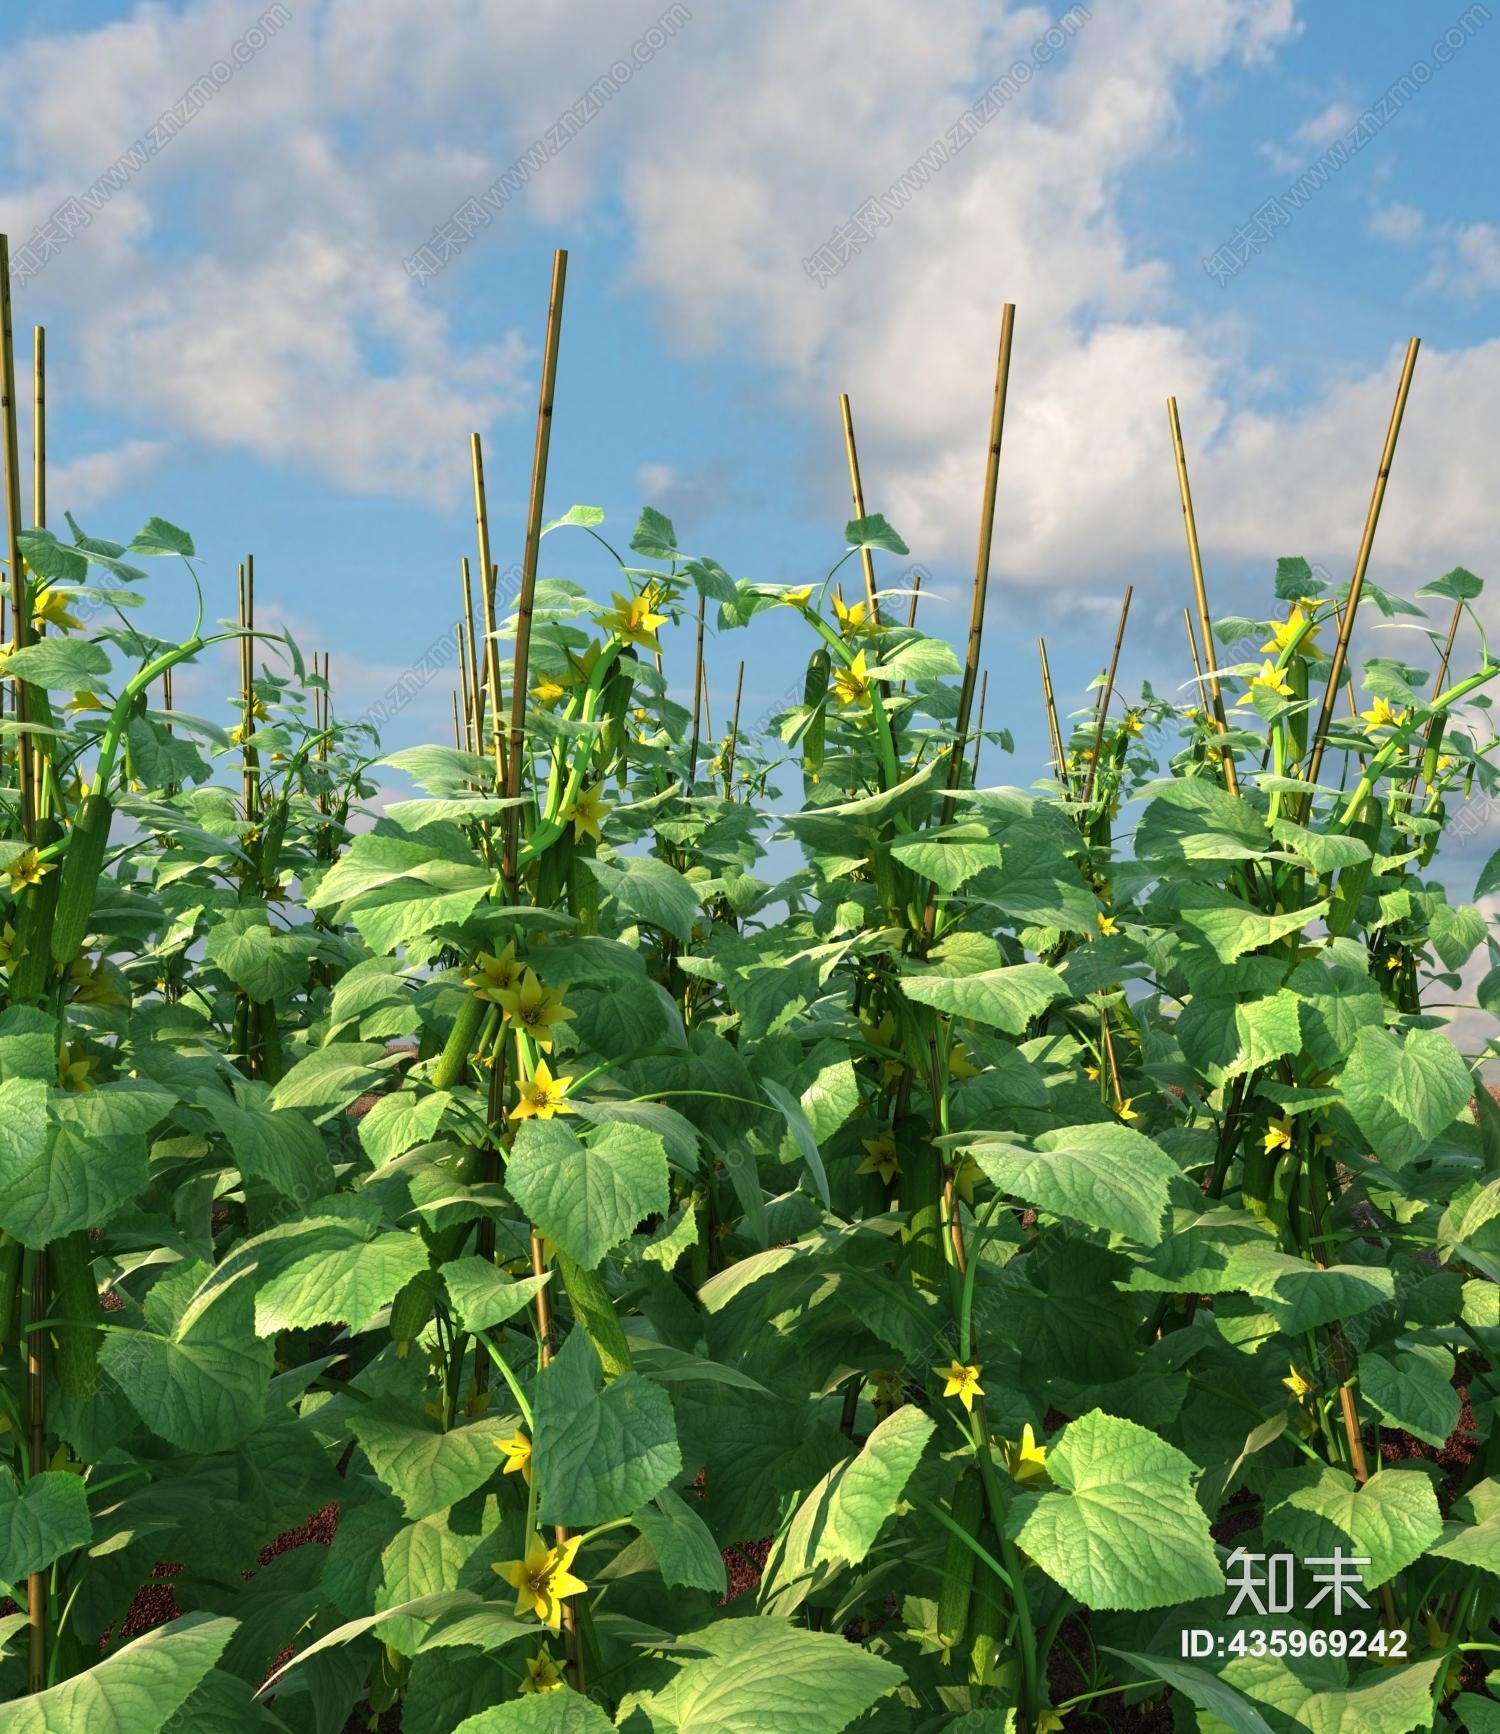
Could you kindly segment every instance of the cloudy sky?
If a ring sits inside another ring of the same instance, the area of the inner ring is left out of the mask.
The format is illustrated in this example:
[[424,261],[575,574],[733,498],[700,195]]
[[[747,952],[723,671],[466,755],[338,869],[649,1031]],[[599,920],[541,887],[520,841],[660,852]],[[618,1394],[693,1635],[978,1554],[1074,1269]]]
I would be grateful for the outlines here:
[[[1024,785],[1044,769],[1034,639],[1047,633],[1064,702],[1081,702],[1126,582],[1138,588],[1125,685],[1182,680],[1180,614],[1189,587],[1164,400],[1178,396],[1215,610],[1256,612],[1277,555],[1300,554],[1346,577],[1356,551],[1406,339],[1424,342],[1370,577],[1407,591],[1459,563],[1493,578],[1500,549],[1500,219],[1495,190],[1500,25],[1486,8],[1335,0],[1100,0],[1068,11],[979,0],[647,0],[283,0],[6,0],[0,26],[10,100],[0,110],[0,218],[19,264],[17,327],[48,326],[53,518],[70,504],[88,530],[127,536],[152,511],[191,529],[228,609],[234,560],[254,549],[264,607],[332,658],[343,708],[367,704],[455,614],[458,556],[471,550],[467,435],[485,434],[497,561],[519,558],[551,250],[571,252],[548,511],[597,502],[617,525],[649,500],[676,519],[681,542],[742,576],[800,582],[832,563],[848,511],[836,395],[851,393],[870,508],[886,512],[930,576],[929,627],[958,635],[965,621],[1001,304],[1018,306],[989,623],[990,721],[1016,731],[1017,758],[987,771]],[[748,715],[767,707],[793,672],[778,618],[712,647],[712,686],[721,701],[744,655]],[[442,732],[449,698],[437,683],[394,724],[392,745]],[[546,543],[544,573],[590,576],[585,546]]]

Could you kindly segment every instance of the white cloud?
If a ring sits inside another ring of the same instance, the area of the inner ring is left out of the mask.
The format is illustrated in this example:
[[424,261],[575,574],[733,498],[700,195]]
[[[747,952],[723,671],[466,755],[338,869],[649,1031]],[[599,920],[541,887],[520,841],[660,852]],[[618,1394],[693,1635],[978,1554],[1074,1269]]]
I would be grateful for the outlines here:
[[1449,230],[1441,241],[1424,286],[1444,291],[1466,299],[1500,291],[1500,228],[1487,222],[1477,222]]
[[1377,209],[1371,217],[1368,226],[1369,232],[1379,238],[1398,244],[1407,244],[1422,237],[1425,227],[1425,220],[1421,211],[1415,207],[1398,201]]
[[65,511],[81,512],[105,500],[123,488],[133,485],[154,471],[170,448],[166,442],[135,439],[113,449],[81,455],[66,462],[49,466],[47,480],[49,518],[60,518]]

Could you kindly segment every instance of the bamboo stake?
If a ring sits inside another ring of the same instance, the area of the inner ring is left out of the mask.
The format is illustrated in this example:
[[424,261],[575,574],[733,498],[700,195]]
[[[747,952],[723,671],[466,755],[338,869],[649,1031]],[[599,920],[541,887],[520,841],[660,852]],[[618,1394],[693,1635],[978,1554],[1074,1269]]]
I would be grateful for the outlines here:
[[[1203,656],[1215,719],[1221,735],[1229,731],[1218,674],[1200,550],[1176,399],[1169,396],[1167,405],[1195,595]],[[1226,787],[1231,794],[1239,795],[1237,772],[1231,752],[1226,746],[1220,749]]]
[[1184,605],[1183,616],[1191,657],[1195,672],[1195,688],[1199,701],[1198,708],[1202,709],[1206,698],[1203,676],[1203,671],[1190,611]]
[[33,522],[36,527],[45,527],[46,517],[45,338],[45,328],[38,324],[34,329],[33,471]]
[[688,776],[686,790],[688,798],[692,798],[696,777],[696,769],[700,740],[700,718],[704,676],[704,642],[706,607],[706,598],[700,591],[697,613],[694,682]]
[[1414,337],[1409,340],[1356,563],[1344,609],[1309,760],[1306,780],[1312,785],[1317,780],[1338,689],[1344,673],[1348,649],[1371,553],[1421,341]]
[[909,630],[915,628],[917,614],[922,584],[922,571],[916,568],[913,572],[913,583],[907,623]]
[[[485,639],[485,671],[491,727],[491,744],[497,781],[503,787],[506,781],[505,748],[502,731],[499,656],[496,636],[494,567],[491,557],[481,438],[477,431],[471,435],[471,464],[475,501],[476,528],[480,574],[480,591]],[[484,706],[481,699],[481,717]]]
[[555,250],[540,390],[531,487],[516,627],[507,786],[508,805],[503,813],[504,877],[514,892],[520,809],[515,803],[520,794],[530,638],[552,422],[554,395],[566,279],[567,251]]
[[[13,619],[13,643],[19,650],[31,639],[27,584],[20,550],[21,510],[13,327],[8,236],[0,235],[0,414],[3,418],[3,456],[7,527],[7,555],[10,571],[10,600]],[[36,813],[34,768],[30,738],[24,727],[30,719],[26,682],[18,678],[13,685],[13,706],[21,731],[16,735],[15,750],[23,832],[32,838]]]
[[469,667],[467,651],[465,623],[460,619],[455,629],[455,637],[459,675],[459,691],[462,701],[463,730],[460,738],[455,743],[456,748],[462,752],[469,744],[473,718],[472,707],[472,695],[469,683]]
[[[856,444],[849,398],[847,394],[841,394],[839,399],[855,520],[861,520],[866,516]],[[866,547],[861,549],[861,556],[869,620],[872,625],[879,626],[880,620],[871,550]]]
[[704,735],[712,740],[713,732],[711,716],[711,695],[707,670],[705,665],[701,684],[704,720]]
[[1066,755],[1057,716],[1054,691],[1051,679],[1045,639],[1038,637],[1044,703],[1050,744],[1056,773],[1066,790],[1068,784],[1066,765]]
[[[942,809],[942,823],[950,822],[962,773],[963,758],[977,681],[991,557],[999,466],[1011,355],[1015,309],[1013,304],[1004,304],[992,406],[988,456],[964,672],[960,690],[955,742]],[[929,912],[935,906],[929,897]]]
[[455,749],[463,750],[463,732],[460,719],[460,702],[458,693],[455,689],[451,694],[453,735]]
[[984,718],[987,696],[988,671],[986,669],[981,677],[978,713],[975,731],[975,741],[973,765],[973,777],[975,786],[978,787],[978,767],[983,738]]
[[731,791],[737,745],[745,665],[743,658],[739,664],[733,709],[726,751],[725,766],[725,789],[726,799],[731,797]]
[[1084,804],[1088,803],[1092,796],[1107,714],[1112,697],[1117,668],[1134,587],[1127,586],[1112,654],[1104,686],[1101,691],[1098,707],[1092,755],[1088,768],[1083,796]]
[[468,678],[471,696],[472,751],[477,755],[482,751],[482,735],[484,718],[485,694],[480,678],[477,643],[475,633],[473,597],[468,558],[464,557],[461,562],[463,604],[468,643]]

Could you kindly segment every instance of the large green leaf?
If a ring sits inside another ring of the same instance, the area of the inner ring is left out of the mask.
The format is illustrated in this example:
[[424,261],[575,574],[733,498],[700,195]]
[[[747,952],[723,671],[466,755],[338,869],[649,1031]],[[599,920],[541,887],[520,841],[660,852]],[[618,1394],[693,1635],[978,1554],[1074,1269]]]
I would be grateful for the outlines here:
[[248,1284],[234,1286],[171,1331],[107,1329],[100,1353],[101,1362],[150,1429],[182,1450],[198,1453],[227,1449],[247,1438],[262,1423],[274,1356],[274,1344],[255,1334],[254,1299]]
[[966,1146],[986,1175],[1002,1192],[1089,1227],[1122,1234],[1146,1246],[1160,1243],[1170,1184],[1179,1172],[1177,1164],[1149,1139],[1122,1125],[1097,1124],[1071,1127],[1043,1134],[1036,1140],[1037,1154],[1001,1144],[978,1143]]
[[591,1270],[648,1215],[666,1212],[670,1205],[668,1164],[662,1139],[644,1127],[623,1122],[605,1125],[584,1142],[558,1121],[524,1120],[507,1164],[506,1181],[512,1195],[534,1224],[580,1265]]
[[721,1550],[704,1521],[678,1494],[665,1487],[655,1496],[652,1504],[637,1511],[631,1521],[646,1541],[656,1560],[665,1585],[701,1589],[723,1596],[727,1587],[727,1574]]
[[1442,1533],[1443,1521],[1431,1481],[1423,1473],[1387,1467],[1359,1487],[1346,1472],[1329,1466],[1305,1466],[1281,1472],[1265,1494],[1265,1536],[1291,1550],[1302,1560],[1331,1557],[1338,1547],[1348,1556],[1370,1560],[1361,1572],[1364,1584],[1377,1588],[1419,1558]]
[[1109,1648],[1108,1653],[1119,1656],[1130,1665],[1132,1670],[1160,1680],[1209,1713],[1232,1734],[1273,1734],[1270,1726],[1250,1701],[1216,1675],[1177,1659]]
[[87,1671],[41,1693],[0,1706],[0,1734],[169,1734],[177,1734],[178,1713],[202,1680],[210,1673],[236,1628],[235,1620],[194,1613],[146,1633]]
[[629,1694],[621,1705],[621,1726],[657,1734],[838,1734],[905,1677],[897,1666],[833,1633],[812,1632],[771,1617],[722,1620],[682,1637],[683,1648],[709,1652],[687,1662],[672,1681],[654,1692]]
[[1418,1158],[1464,1109],[1475,1089],[1473,1076],[1448,1037],[1438,1030],[1410,1030],[1404,1042],[1383,1029],[1360,1029],[1341,1077],[1348,1111],[1380,1160],[1398,1168]]
[[142,1135],[122,1132],[95,1139],[73,1120],[70,1107],[39,1078],[12,1078],[0,1085],[0,1226],[30,1247],[40,1247],[72,1230],[102,1226],[148,1185],[148,1148]]
[[0,1474],[0,1581],[13,1587],[21,1584],[29,1573],[43,1570],[62,1555],[91,1541],[92,1527],[85,1484],[79,1475],[61,1471],[44,1471],[19,1487],[9,1473]]
[[368,1328],[375,1316],[413,1276],[429,1267],[426,1244],[414,1233],[394,1231],[370,1237],[359,1232],[359,1224],[350,1224],[342,1235],[334,1224],[320,1229],[301,1256],[258,1288],[255,1301],[256,1332],[267,1337],[287,1329],[308,1329],[324,1323],[346,1323],[354,1335]]
[[1040,963],[1025,963],[965,976],[906,975],[901,984],[907,998],[940,1011],[1014,1034],[1022,1033],[1030,1021],[1067,993],[1066,984],[1056,970]]
[[452,1734],[613,1734],[614,1724],[593,1700],[567,1689],[545,1693],[538,1693],[487,1709],[458,1723]]
[[1500,1577],[1500,1480],[1486,1477],[1455,1503],[1441,1540],[1428,1550],[1434,1555],[1484,1570],[1494,1577]]
[[1285,1660],[1270,1656],[1246,1655],[1227,1664],[1222,1677],[1241,1692],[1287,1717],[1287,1727],[1306,1728],[1313,1734],[1407,1734],[1432,1728],[1432,1689],[1444,1661],[1441,1654],[1403,1668],[1371,1667],[1350,1684],[1343,1664],[1304,1658]]
[[367,1043],[336,1043],[312,1051],[290,1069],[274,1087],[270,1100],[274,1108],[328,1108],[347,1105],[372,1088],[382,1075],[375,1067],[388,1057],[383,1045]]
[[1010,1529],[1023,1550],[1072,1595],[1091,1609],[1145,1609],[1163,1607],[1222,1593],[1224,1582],[1205,1514],[1192,1491],[1198,1470],[1180,1451],[1133,1422],[1095,1410],[1068,1425],[1048,1452],[1047,1469],[1057,1491],[1016,1499]]
[[5,672],[9,676],[46,689],[74,691],[93,688],[109,676],[110,660],[103,647],[91,641],[73,638],[47,637],[3,656]]
[[675,936],[685,945],[690,942],[693,924],[699,912],[699,897],[690,883],[677,871],[661,861],[647,857],[623,857],[613,865],[588,856],[584,862],[606,892],[614,897],[626,914]]
[[1436,1448],[1444,1448],[1460,1423],[1461,1401],[1452,1384],[1454,1357],[1439,1345],[1418,1345],[1384,1354],[1370,1353],[1359,1356],[1358,1385],[1361,1396],[1380,1412],[1390,1426],[1403,1429]]
[[476,1254],[448,1261],[441,1269],[449,1298],[464,1330],[475,1333],[502,1323],[531,1302],[539,1290],[551,1281],[551,1272],[520,1280],[509,1279],[490,1261]]
[[210,925],[204,941],[204,957],[227,975],[233,984],[259,1003],[287,997],[306,984],[308,964],[318,947],[318,935],[310,928],[273,931],[263,905],[232,908]]
[[601,1391],[602,1372],[597,1354],[584,1330],[575,1330],[549,1365],[537,1377],[534,1401],[534,1460],[540,1522],[586,1527],[629,1515],[658,1494],[681,1471],[682,1463],[671,1403],[664,1391],[636,1373],[623,1374]]
[[486,1416],[445,1432],[429,1419],[381,1402],[362,1407],[352,1416],[351,1426],[377,1477],[400,1499],[408,1518],[416,1520],[440,1512],[484,1485],[503,1468],[498,1440],[513,1434],[519,1421],[515,1415]]

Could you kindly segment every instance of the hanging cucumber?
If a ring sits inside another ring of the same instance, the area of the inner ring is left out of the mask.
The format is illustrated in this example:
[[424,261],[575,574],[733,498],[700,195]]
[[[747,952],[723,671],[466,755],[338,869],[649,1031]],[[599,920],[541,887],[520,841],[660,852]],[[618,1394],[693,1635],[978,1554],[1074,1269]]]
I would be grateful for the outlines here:
[[1349,830],[1350,835],[1365,843],[1371,850],[1371,858],[1340,869],[1331,903],[1327,923],[1329,933],[1337,938],[1347,934],[1355,918],[1373,872],[1373,856],[1379,845],[1382,825],[1382,808],[1378,799],[1372,795],[1367,797]]
[[[10,973],[10,996],[12,1003],[37,999],[46,991],[52,972],[49,936],[54,927],[60,890],[60,871],[55,869],[43,876],[40,882],[24,889],[17,897],[14,938],[12,943]],[[45,848],[59,840],[63,832],[56,818],[50,816],[37,822],[36,847]]]
[[631,1371],[633,1364],[631,1354],[613,1302],[599,1272],[584,1269],[559,1250],[556,1256],[556,1265],[578,1323],[590,1339],[598,1355],[607,1381]]
[[831,670],[831,658],[826,648],[818,648],[810,658],[805,677],[803,703],[811,713],[802,732],[804,785],[807,789],[819,782],[825,758],[827,697]]
[[108,795],[95,791],[83,799],[75,819],[71,838],[58,878],[60,882],[50,941],[51,959],[60,966],[70,964],[79,952],[87,932],[97,888],[109,842],[112,808]]
[[462,1079],[489,1005],[471,993],[459,1009],[432,1074],[432,1086],[438,1090],[449,1090]]
[[398,1292],[391,1303],[389,1323],[390,1334],[397,1347],[399,1357],[405,1355],[411,1342],[419,1335],[432,1317],[443,1282],[441,1272],[430,1268],[416,1272]]
[[55,1365],[58,1382],[65,1393],[76,1400],[88,1400],[96,1395],[98,1387],[98,1351],[103,1314],[93,1270],[91,1241],[87,1230],[77,1230],[50,1245],[46,1258],[53,1291],[53,1334],[56,1344]]
[[[977,1556],[962,1536],[945,1529],[947,1537],[936,1620],[938,1636],[946,1646],[955,1647],[962,1643],[968,1628],[971,1597]],[[970,1466],[965,1469],[952,1498],[950,1515],[965,1537],[977,1538],[983,1504],[983,1490],[979,1474]]]

